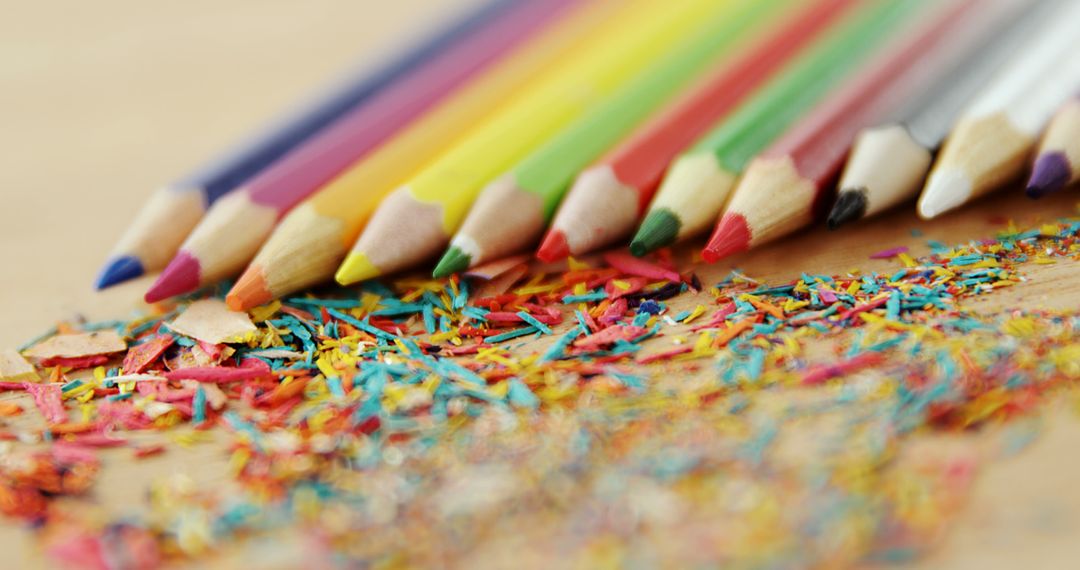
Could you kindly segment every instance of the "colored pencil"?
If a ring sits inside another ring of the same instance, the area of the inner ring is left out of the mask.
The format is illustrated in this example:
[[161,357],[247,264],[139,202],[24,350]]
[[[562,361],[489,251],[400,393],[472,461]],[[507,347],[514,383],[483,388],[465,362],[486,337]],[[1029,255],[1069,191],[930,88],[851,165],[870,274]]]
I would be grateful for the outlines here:
[[717,14],[713,21],[700,21],[685,40],[671,46],[661,59],[643,70],[636,79],[518,163],[511,170],[484,188],[434,271],[434,277],[444,277],[482,262],[519,252],[535,241],[545,228],[574,175],[606,149],[613,145],[658,106],[674,94],[724,51],[738,46],[770,15],[787,4],[789,0],[766,0],[745,4],[738,12]]
[[1074,96],[1060,109],[1052,120],[1040,145],[1031,176],[1026,186],[1027,194],[1033,198],[1038,198],[1057,191],[1080,179],[1080,97]]
[[1057,108],[1080,89],[1080,41],[1075,41],[1080,27],[1080,2],[1067,2],[1054,14],[1049,25],[1011,60],[969,107],[947,139],[918,201],[918,212],[921,217],[929,219],[956,208],[974,198],[984,195],[1016,178],[1023,171],[1037,142],[1037,138]]
[[934,12],[919,19],[914,29],[903,29],[896,41],[872,57],[834,93],[815,108],[752,162],[734,192],[702,254],[704,261],[712,262],[777,239],[809,224],[830,194],[831,184],[842,167],[849,148],[859,130],[884,116],[900,102],[928,86],[935,79],[950,70],[950,64],[972,48],[986,28],[979,20],[979,8],[990,4],[983,0],[935,2]]
[[256,136],[245,141],[226,154],[186,177],[155,192],[117,243],[96,280],[95,287],[101,289],[162,269],[178,250],[181,244],[202,217],[206,209],[225,194],[235,189],[352,109],[368,100],[437,54],[486,25],[507,11],[515,10],[522,0],[495,0],[445,28],[374,70],[352,76]]
[[702,231],[716,218],[737,177],[749,160],[809,109],[840,81],[902,21],[924,3],[904,1],[868,2],[837,24],[828,35],[815,42],[810,48],[737,110],[673,163],[630,246],[632,254],[640,255]]
[[594,30],[620,8],[619,0],[590,3],[570,13],[535,39],[522,46],[395,136],[387,143],[347,170],[294,209],[284,218],[225,299],[234,310],[245,310],[331,278],[371,214],[384,196],[464,136],[469,128],[521,93],[529,92],[543,74],[556,68],[567,58],[575,56]]
[[828,227],[835,229],[843,224],[874,215],[916,196],[924,183],[934,155],[963,110],[977,93],[1015,52],[1045,25],[1056,6],[1067,0],[1041,0],[1033,5],[1026,3],[1012,3],[1004,8],[1012,16],[1017,9],[1024,11],[1013,19],[1005,18],[998,32],[986,36],[979,47],[973,50],[932,86],[908,100],[891,120],[864,130],[858,135],[840,180],[838,197],[828,218]]
[[336,275],[339,282],[346,284],[409,267],[430,258],[446,245],[481,189],[523,157],[573,122],[632,78],[644,62],[653,60],[659,48],[677,41],[692,24],[730,8],[730,1],[688,0],[664,5],[661,11],[649,0],[635,0],[629,8],[600,30],[590,48],[553,75],[544,85],[487,120],[458,145],[388,196],[375,213]]
[[676,156],[765,81],[776,71],[858,2],[854,0],[817,0],[781,21],[760,40],[756,40],[732,61],[723,61],[699,84],[633,133],[630,137],[577,177],[566,196],[536,256],[551,263],[570,255],[580,255],[609,244],[631,232],[651,199],[669,164]]
[[503,56],[507,50],[522,43],[574,4],[574,0],[535,0],[492,20],[488,25],[444,50],[363,105],[353,110],[237,190],[217,202],[184,243],[177,255],[146,294],[147,303],[184,293],[239,272],[254,256],[280,218],[297,203],[386,140],[398,130]]

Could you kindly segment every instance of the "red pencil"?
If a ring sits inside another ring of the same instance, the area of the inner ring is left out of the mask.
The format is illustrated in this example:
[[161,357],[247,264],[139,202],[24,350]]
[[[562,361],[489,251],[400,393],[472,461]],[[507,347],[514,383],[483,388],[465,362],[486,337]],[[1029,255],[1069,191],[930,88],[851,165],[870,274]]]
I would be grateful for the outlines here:
[[899,35],[899,39],[871,58],[860,71],[751,163],[743,179],[738,185],[703,252],[705,261],[712,262],[785,235],[810,223],[823,206],[830,206],[832,182],[841,170],[852,142],[859,130],[884,116],[910,95],[924,88],[949,69],[951,63],[972,48],[988,26],[979,12],[979,0],[962,0],[943,4],[917,23],[918,29]]
[[774,31],[766,35],[746,50],[746,54],[735,61],[724,62],[711,75],[649,122],[597,163],[579,175],[564,201],[537,255],[541,260],[552,261],[594,250],[627,235],[636,225],[660,183],[671,160],[738,104],[849,9],[859,4],[856,0],[817,0],[796,13]]

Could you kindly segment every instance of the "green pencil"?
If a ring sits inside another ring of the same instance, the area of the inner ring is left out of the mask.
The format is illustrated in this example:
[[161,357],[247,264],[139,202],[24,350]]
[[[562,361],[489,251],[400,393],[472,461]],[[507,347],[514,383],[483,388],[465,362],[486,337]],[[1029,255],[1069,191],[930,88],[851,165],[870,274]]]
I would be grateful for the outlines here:
[[717,217],[738,176],[751,159],[821,100],[894,32],[901,23],[926,4],[926,0],[890,0],[871,2],[838,24],[836,28],[783,70],[759,92],[686,152],[674,161],[630,246],[631,252],[638,256],[710,228]]
[[583,168],[620,140],[654,111],[688,84],[711,64],[722,59],[759,30],[769,18],[794,0],[766,0],[744,3],[736,10],[699,25],[686,40],[670,48],[667,53],[573,125],[569,126],[486,187],[480,195],[434,271],[436,277],[446,276],[487,260],[495,259],[524,249],[540,237],[574,178]]

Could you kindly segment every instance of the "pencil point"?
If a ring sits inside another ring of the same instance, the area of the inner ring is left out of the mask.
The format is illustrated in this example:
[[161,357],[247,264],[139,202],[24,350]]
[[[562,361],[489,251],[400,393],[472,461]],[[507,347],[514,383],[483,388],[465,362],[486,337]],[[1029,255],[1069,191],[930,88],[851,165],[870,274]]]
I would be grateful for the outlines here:
[[145,273],[144,268],[141,262],[138,258],[126,255],[110,259],[99,275],[95,283],[95,289],[101,290],[112,286],[141,276]]
[[256,265],[252,265],[243,273],[226,297],[226,303],[233,311],[242,311],[271,302],[275,297],[267,286],[265,276],[262,268]]
[[163,271],[144,296],[145,302],[152,303],[193,291],[200,286],[200,265],[199,261],[182,249]]
[[382,272],[372,264],[367,255],[356,252],[348,254],[348,255],[338,270],[335,276],[335,280],[342,285],[349,285],[364,280],[379,276]]
[[456,246],[450,246],[437,264],[433,272],[433,277],[438,278],[443,278],[465,270],[471,265],[471,256]]
[[703,259],[709,263],[713,263],[731,255],[748,250],[751,238],[751,232],[746,220],[741,214],[728,213],[723,215],[702,253]]
[[1037,199],[1058,191],[1065,187],[1072,177],[1071,167],[1065,155],[1060,152],[1052,152],[1040,155],[1036,161],[1030,178],[1026,186],[1026,193],[1030,198]]
[[661,247],[671,244],[677,237],[681,224],[677,216],[666,208],[661,208],[649,213],[642,223],[629,248],[633,255],[640,257]]
[[919,200],[918,207],[918,214],[925,219],[930,219],[964,204],[973,192],[970,180],[962,171],[950,168],[933,172]]
[[833,230],[837,229],[842,225],[862,218],[865,214],[867,205],[866,188],[857,188],[853,189],[842,189],[839,193],[835,203],[828,217],[827,221],[828,229]]
[[570,255],[569,246],[564,232],[553,228],[546,236],[536,254],[537,258],[545,262],[555,262],[566,258]]

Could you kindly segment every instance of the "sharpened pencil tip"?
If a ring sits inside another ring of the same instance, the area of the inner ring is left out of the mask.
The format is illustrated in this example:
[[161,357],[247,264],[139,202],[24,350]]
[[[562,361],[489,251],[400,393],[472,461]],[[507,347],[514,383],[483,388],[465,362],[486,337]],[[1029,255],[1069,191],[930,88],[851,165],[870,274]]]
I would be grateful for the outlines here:
[[252,265],[243,273],[226,297],[226,303],[233,311],[244,311],[270,302],[274,299],[274,295],[268,288],[262,268],[256,265]]
[[342,285],[348,285],[381,275],[381,271],[371,263],[367,255],[362,253],[352,252],[346,258],[335,274],[335,280]]
[[138,258],[131,256],[120,256],[109,260],[99,275],[95,283],[95,289],[101,290],[144,275],[145,271],[142,263]]
[[864,187],[854,189],[842,189],[839,193],[835,203],[827,219],[827,225],[830,230],[835,230],[847,223],[860,219],[865,215],[867,203],[866,195],[867,191]]
[[552,229],[546,236],[536,254],[537,258],[545,262],[555,262],[567,258],[570,254],[569,246],[564,232]]
[[966,174],[956,168],[947,168],[933,172],[928,181],[918,202],[918,215],[925,219],[931,219],[956,208],[963,204],[972,196],[972,183]]
[[1032,174],[1026,186],[1026,193],[1030,198],[1037,199],[1056,192],[1065,187],[1072,177],[1072,169],[1066,156],[1060,152],[1049,152],[1041,155],[1036,159]]
[[646,217],[630,244],[629,248],[632,254],[638,257],[643,256],[650,252],[670,244],[676,240],[681,223],[678,217],[672,212],[665,208],[660,208],[649,213]]
[[746,219],[740,214],[729,213],[724,214],[702,252],[703,259],[709,263],[713,263],[731,255],[748,250],[752,235]]
[[169,264],[144,296],[146,302],[153,303],[196,290],[200,286],[201,280],[200,276],[201,270],[199,261],[186,251],[181,250]]
[[450,246],[437,264],[433,272],[433,278],[443,278],[468,269],[471,264],[471,256],[456,246]]

